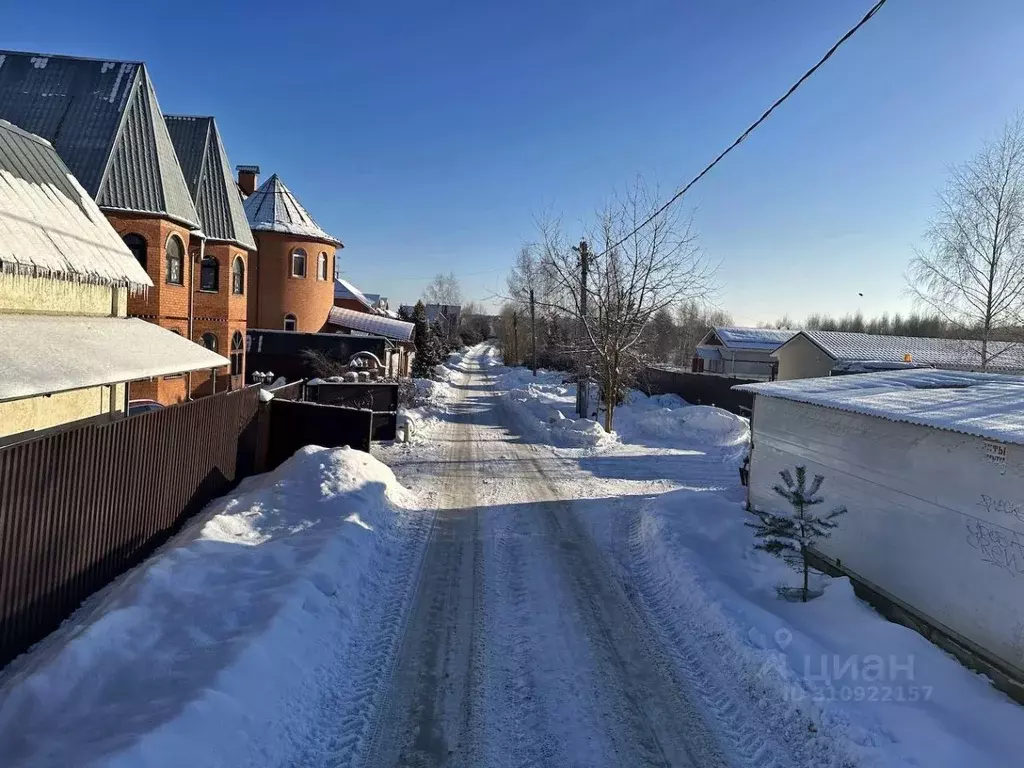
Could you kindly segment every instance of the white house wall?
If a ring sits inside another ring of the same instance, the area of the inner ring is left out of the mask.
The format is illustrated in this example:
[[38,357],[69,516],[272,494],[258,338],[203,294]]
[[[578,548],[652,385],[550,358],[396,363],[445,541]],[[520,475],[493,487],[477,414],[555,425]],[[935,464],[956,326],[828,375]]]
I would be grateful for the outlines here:
[[849,510],[831,536],[817,546],[823,554],[917,610],[932,621],[953,630],[1024,674],[1024,446],[1007,445],[955,433],[758,395],[754,404],[750,502],[760,509],[778,508],[785,503],[772,491],[780,470],[803,463],[810,474],[824,474],[825,506],[845,505]]

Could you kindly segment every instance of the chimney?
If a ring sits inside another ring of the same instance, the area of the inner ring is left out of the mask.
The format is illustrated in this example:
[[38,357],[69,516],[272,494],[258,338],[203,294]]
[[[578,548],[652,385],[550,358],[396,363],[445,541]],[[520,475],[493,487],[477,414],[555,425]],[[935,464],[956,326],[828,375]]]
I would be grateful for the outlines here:
[[260,169],[258,165],[238,165],[236,168],[238,181],[237,182],[242,192],[243,196],[247,197],[253,194],[257,186]]

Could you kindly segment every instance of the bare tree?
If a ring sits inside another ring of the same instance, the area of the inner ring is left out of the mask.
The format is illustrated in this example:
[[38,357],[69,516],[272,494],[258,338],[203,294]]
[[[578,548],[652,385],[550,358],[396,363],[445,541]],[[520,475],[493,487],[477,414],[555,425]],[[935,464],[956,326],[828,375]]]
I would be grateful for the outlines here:
[[461,287],[455,274],[451,272],[447,275],[439,272],[425,288],[422,296],[424,303],[429,304],[456,306],[461,305]]
[[982,370],[987,369],[993,360],[1008,349],[1008,344],[993,349],[992,340],[1015,336],[1020,330],[1024,308],[1024,116],[1018,116],[1006,125],[1000,138],[985,144],[975,158],[951,169],[946,188],[939,193],[937,214],[926,232],[927,250],[918,252],[910,264],[908,280],[915,297],[961,333],[961,338],[978,340]]
[[643,364],[641,338],[655,313],[689,299],[704,299],[710,294],[715,270],[698,247],[691,217],[683,217],[672,207],[655,216],[645,227],[638,226],[658,208],[657,195],[639,179],[601,211],[589,241],[595,252],[587,257],[585,285],[581,260],[589,252],[586,244],[570,247],[558,221],[541,225],[541,259],[552,288],[546,302],[579,319],[583,348],[588,356],[601,388],[605,408],[604,427],[611,432],[615,407]]

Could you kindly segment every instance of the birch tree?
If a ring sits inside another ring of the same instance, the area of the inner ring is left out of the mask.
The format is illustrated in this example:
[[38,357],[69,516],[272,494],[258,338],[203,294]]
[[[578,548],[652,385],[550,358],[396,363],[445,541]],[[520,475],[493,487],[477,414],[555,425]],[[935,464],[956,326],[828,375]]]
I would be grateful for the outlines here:
[[[671,207],[660,213],[644,226],[640,226],[658,207],[657,195],[639,178],[624,194],[616,196],[599,214],[587,242],[571,246],[558,220],[541,225],[540,259],[549,284],[547,303],[576,318],[580,327],[580,351],[588,357],[599,383],[605,407],[604,428],[611,432],[615,409],[626,387],[632,383],[644,361],[639,342],[652,318],[660,311],[691,299],[704,299],[710,294],[715,270],[699,248],[692,218]],[[585,286],[582,271],[585,258],[587,275]]]
[[1018,116],[1007,124],[998,138],[985,144],[974,158],[951,169],[947,185],[938,195],[938,210],[925,235],[927,249],[917,253],[911,263],[908,278],[913,296],[952,326],[971,348],[977,347],[983,370],[1009,349],[1008,345],[991,345],[994,339],[1019,338],[1024,312],[1024,116]]

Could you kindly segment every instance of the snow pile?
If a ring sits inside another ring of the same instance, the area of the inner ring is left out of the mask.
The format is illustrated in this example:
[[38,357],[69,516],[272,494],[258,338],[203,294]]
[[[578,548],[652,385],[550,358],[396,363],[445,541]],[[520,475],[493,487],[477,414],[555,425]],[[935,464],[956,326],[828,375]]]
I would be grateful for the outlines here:
[[508,408],[524,435],[549,442],[554,446],[570,448],[591,448],[609,442],[610,438],[601,425],[591,419],[577,419],[575,412],[576,384],[565,382],[566,374],[539,370],[535,378],[529,369],[517,367],[496,371],[495,388],[504,392],[502,396],[504,405]]
[[752,532],[743,523],[748,516],[737,502],[717,493],[682,490],[661,495],[642,510],[630,537],[630,563],[640,595],[661,633],[678,648],[678,663],[707,690],[739,690],[754,712],[712,713],[724,729],[758,721],[769,723],[776,746],[794,755],[794,765],[919,765],[931,768],[960,768],[967,765],[1016,766],[1024,752],[1024,710],[913,631],[884,619],[855,597],[847,579],[824,579],[825,595],[807,604],[789,603],[776,598],[776,585],[797,583],[795,574],[777,559],[753,550]]
[[676,395],[660,395],[648,397],[639,392],[634,391],[623,405],[615,410],[615,431],[623,442],[668,445],[690,445],[699,444],[705,447],[744,449],[749,441],[749,424],[747,420],[728,411],[711,406],[690,405]]
[[[236,493],[216,503],[148,561],[96,595],[52,636],[7,668],[0,697],[0,753],[4,766],[61,766],[99,763],[113,766],[276,765],[323,761],[326,753],[345,764],[345,751],[363,739],[392,647],[397,647],[399,620],[425,534],[425,521],[411,510],[413,500],[387,467],[361,451],[306,447],[272,473],[245,480]],[[321,755],[300,754],[313,743]]]

